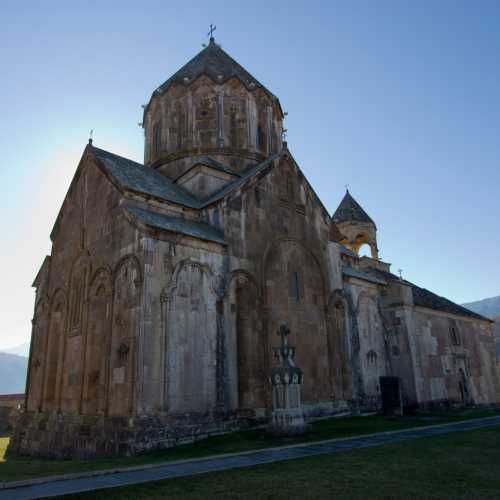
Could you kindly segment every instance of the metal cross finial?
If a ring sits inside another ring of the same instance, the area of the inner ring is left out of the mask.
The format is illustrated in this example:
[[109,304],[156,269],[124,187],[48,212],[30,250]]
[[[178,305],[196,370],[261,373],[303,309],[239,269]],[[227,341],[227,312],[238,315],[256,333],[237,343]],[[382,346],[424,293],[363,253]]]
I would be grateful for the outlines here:
[[209,32],[206,34],[209,35],[211,40],[213,40],[213,35],[216,29],[216,26],[211,23],[210,26]]
[[290,330],[285,322],[281,324],[277,333],[281,338],[281,342],[282,346],[287,345],[287,337],[290,333]]
[[403,279],[402,276],[402,271],[403,271],[402,269],[398,269],[399,276],[401,280]]

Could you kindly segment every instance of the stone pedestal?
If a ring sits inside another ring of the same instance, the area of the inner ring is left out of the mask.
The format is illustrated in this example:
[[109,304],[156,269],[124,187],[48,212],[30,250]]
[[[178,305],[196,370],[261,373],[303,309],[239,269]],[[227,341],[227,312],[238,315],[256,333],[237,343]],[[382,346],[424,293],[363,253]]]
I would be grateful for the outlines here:
[[305,422],[301,405],[301,386],[303,377],[302,372],[296,365],[294,360],[296,350],[295,346],[288,345],[287,336],[290,332],[286,325],[282,325],[278,333],[281,338],[281,346],[273,349],[275,357],[279,362],[279,366],[273,368],[271,376],[273,409],[270,427],[270,431],[274,434],[279,435],[296,435],[304,433],[306,428]]

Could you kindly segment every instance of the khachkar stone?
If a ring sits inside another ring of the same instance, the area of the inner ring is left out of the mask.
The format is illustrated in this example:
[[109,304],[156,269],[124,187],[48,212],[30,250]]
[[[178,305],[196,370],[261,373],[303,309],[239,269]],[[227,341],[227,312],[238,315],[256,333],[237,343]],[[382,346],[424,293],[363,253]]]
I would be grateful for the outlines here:
[[280,435],[294,435],[303,433],[305,430],[305,424],[304,417],[301,405],[301,385],[303,377],[301,369],[297,367],[294,360],[296,351],[296,347],[288,344],[287,336],[291,333],[286,324],[281,324],[278,334],[281,338],[281,346],[273,348],[275,357],[279,362],[279,366],[273,368],[271,376],[273,404],[273,408],[271,426],[271,432]]

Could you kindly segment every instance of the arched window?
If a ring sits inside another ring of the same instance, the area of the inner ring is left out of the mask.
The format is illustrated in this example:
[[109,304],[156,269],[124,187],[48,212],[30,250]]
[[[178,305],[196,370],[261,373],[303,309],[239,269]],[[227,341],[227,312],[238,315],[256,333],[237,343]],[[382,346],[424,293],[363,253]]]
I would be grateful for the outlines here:
[[153,130],[153,150],[156,155],[160,154],[161,148],[161,129],[159,124],[156,124]]
[[300,277],[299,272],[295,271],[293,272],[292,273],[292,295],[296,303],[300,303]]
[[366,356],[369,364],[375,364],[377,361],[378,356],[376,352],[373,349],[369,351]]
[[362,257],[364,256],[369,257],[371,258],[372,256],[371,247],[369,246],[370,245],[366,243],[362,245],[361,246],[358,251],[359,256]]
[[461,344],[459,333],[455,327],[451,327],[450,333],[452,344],[457,346]]
[[266,144],[265,134],[263,129],[261,125],[258,125],[257,130],[257,138],[256,136],[257,142],[257,149],[263,151],[266,149]]

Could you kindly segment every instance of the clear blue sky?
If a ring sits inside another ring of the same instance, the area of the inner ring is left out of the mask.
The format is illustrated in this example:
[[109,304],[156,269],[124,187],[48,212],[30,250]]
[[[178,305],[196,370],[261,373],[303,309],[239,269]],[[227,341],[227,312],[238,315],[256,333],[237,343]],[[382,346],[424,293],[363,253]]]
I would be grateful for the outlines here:
[[381,257],[403,271],[405,278],[461,303],[500,294],[500,268],[498,261],[500,242],[500,65],[500,1],[326,1],[246,2],[86,1],[2,1],[0,5],[0,147],[0,228],[2,236],[0,268],[0,349],[28,339],[33,305],[32,281],[50,245],[49,234],[92,127],[96,146],[142,161],[141,104],[148,102],[151,92],[202,48],[210,22],[217,24],[216,38],[222,47],[279,97],[286,112],[289,148],[329,211],[333,212],[344,194],[344,184],[377,223]]

